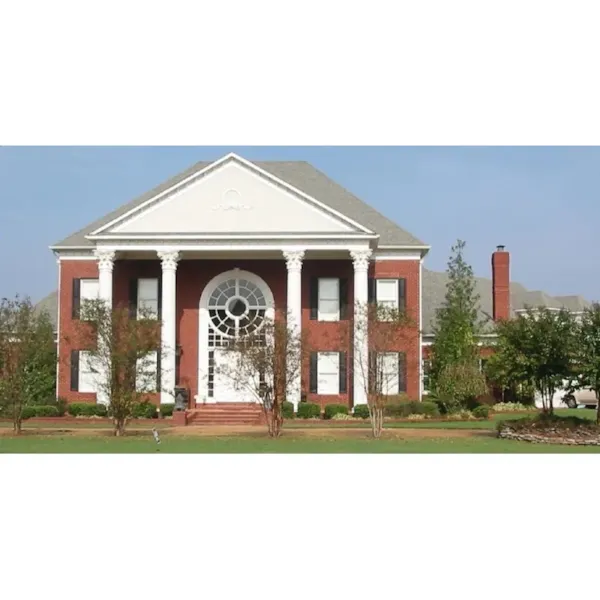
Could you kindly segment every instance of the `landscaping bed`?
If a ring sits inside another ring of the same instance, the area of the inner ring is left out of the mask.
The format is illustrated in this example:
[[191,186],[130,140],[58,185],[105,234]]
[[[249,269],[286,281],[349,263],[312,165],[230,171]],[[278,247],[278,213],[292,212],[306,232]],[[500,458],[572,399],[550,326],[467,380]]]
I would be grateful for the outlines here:
[[524,442],[575,445],[587,445],[600,446],[600,427],[590,420],[574,416],[560,417],[562,416],[541,414],[533,417],[498,422],[497,433],[499,438]]

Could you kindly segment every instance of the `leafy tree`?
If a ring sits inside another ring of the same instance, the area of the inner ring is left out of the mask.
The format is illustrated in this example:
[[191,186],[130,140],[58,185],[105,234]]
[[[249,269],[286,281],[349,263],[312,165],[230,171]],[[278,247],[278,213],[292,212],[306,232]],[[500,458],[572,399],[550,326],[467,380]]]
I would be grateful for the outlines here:
[[299,379],[305,356],[309,350],[307,341],[297,327],[293,327],[290,319],[286,320],[285,315],[276,314],[274,318],[266,318],[259,329],[248,335],[231,340],[224,348],[230,358],[215,368],[216,372],[228,378],[236,388],[248,390],[261,406],[266,420],[269,436],[273,438],[280,437],[283,424],[283,403],[287,400],[288,384]]
[[406,335],[410,329],[416,327],[414,320],[404,311],[378,305],[372,304],[363,306],[358,305],[355,310],[354,332],[360,345],[368,349],[368,354],[360,353],[356,358],[355,367],[359,369],[367,398],[371,428],[373,437],[377,439],[381,437],[384,421],[384,410],[390,399],[397,394],[393,390],[398,386],[399,368],[394,368],[394,361],[397,366],[399,361],[394,357],[400,342]]
[[[477,337],[482,327],[478,312],[480,298],[475,289],[475,281],[472,268],[464,259],[465,242],[460,240],[452,247],[447,269],[449,278],[444,303],[436,312],[436,322],[434,326],[435,339],[431,349],[430,385],[434,393],[440,396],[446,393],[458,393],[457,402],[465,402],[473,391],[481,389],[481,378],[478,367],[479,350],[477,344]],[[451,382],[452,377],[460,376],[469,377],[469,382]]]
[[600,425],[600,303],[594,303],[591,307],[584,310],[577,331],[575,348],[576,356],[575,361],[576,365],[575,369],[577,376],[577,387],[585,387],[589,388],[595,392],[598,403],[596,420]]
[[544,307],[536,309],[529,308],[524,314],[520,314],[514,319],[497,323],[498,339],[495,362],[500,364],[505,377],[516,384],[524,386],[532,385],[542,398],[543,412],[553,414],[553,396],[563,385],[564,380],[572,379],[574,354],[576,338],[576,326],[573,316],[566,310],[554,311]]
[[76,347],[88,349],[90,358],[90,370],[95,380],[97,394],[109,399],[109,415],[113,418],[115,436],[123,436],[127,424],[132,417],[135,406],[153,391],[161,391],[158,383],[159,375],[156,371],[156,353],[161,351],[160,324],[150,310],[141,310],[137,319],[131,318],[128,309],[120,308],[110,309],[103,300],[86,301],[81,314],[82,320],[78,322],[75,338]]
[[53,397],[55,392],[56,356],[52,324],[47,313],[37,313],[29,299],[22,299],[17,296],[14,300],[3,299],[0,303],[0,411],[12,419],[14,432],[18,434],[22,431],[23,408],[28,404]]
[[452,413],[467,405],[479,396],[485,394],[488,390],[486,379],[484,374],[480,372],[478,365],[473,361],[462,361],[445,365],[442,370],[438,375],[436,393],[441,402],[445,405],[447,412]]

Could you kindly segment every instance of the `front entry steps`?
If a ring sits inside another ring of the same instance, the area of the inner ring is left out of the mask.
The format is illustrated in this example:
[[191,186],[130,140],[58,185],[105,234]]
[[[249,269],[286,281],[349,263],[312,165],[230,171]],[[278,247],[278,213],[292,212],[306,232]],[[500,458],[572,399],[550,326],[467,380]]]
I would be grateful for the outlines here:
[[257,425],[265,423],[263,410],[261,405],[257,403],[223,403],[221,404],[201,404],[192,409],[186,410],[187,421],[187,425]]

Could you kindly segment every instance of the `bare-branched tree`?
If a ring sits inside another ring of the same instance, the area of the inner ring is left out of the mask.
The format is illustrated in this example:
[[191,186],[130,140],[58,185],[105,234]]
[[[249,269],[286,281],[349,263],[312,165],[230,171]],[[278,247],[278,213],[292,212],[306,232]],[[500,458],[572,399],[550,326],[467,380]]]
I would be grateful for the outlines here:
[[276,314],[274,318],[266,318],[260,328],[249,335],[235,339],[231,339],[224,349],[229,359],[222,362],[216,370],[231,381],[236,389],[248,391],[261,406],[266,420],[269,436],[276,439],[280,436],[283,423],[283,403],[287,400],[291,385],[300,379],[303,360],[308,348],[303,335],[284,315]]
[[367,400],[373,437],[380,438],[383,430],[385,408],[391,397],[396,396],[406,387],[406,353],[397,349],[406,347],[410,336],[410,332],[416,328],[415,322],[407,312],[378,304],[364,304],[355,307],[354,330],[355,346],[363,350],[354,355],[354,370],[358,370],[361,385]]
[[38,313],[28,298],[22,299],[17,296],[14,300],[2,299],[0,303],[0,412],[13,420],[13,429],[16,434],[22,433],[23,407],[33,400],[42,383],[42,389],[47,389],[52,383],[56,369],[56,353],[52,323],[47,313]]
[[88,301],[82,309],[81,318],[75,335],[77,347],[87,349],[89,353],[89,370],[95,381],[96,391],[99,398],[105,398],[108,402],[109,415],[113,418],[115,436],[123,436],[127,424],[132,417],[135,405],[144,399],[150,393],[160,391],[160,375],[157,358],[161,352],[160,323],[152,311],[141,307],[136,319],[130,317],[129,310],[119,307],[112,309],[102,300]]

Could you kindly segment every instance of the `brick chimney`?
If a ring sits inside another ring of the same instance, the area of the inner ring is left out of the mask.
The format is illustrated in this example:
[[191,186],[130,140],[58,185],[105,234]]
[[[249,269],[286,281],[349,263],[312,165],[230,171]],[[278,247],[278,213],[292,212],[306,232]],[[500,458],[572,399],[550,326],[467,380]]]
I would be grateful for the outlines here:
[[492,273],[493,287],[492,291],[493,299],[493,317],[494,321],[502,320],[510,318],[510,256],[503,246],[498,246],[496,250],[492,255]]

